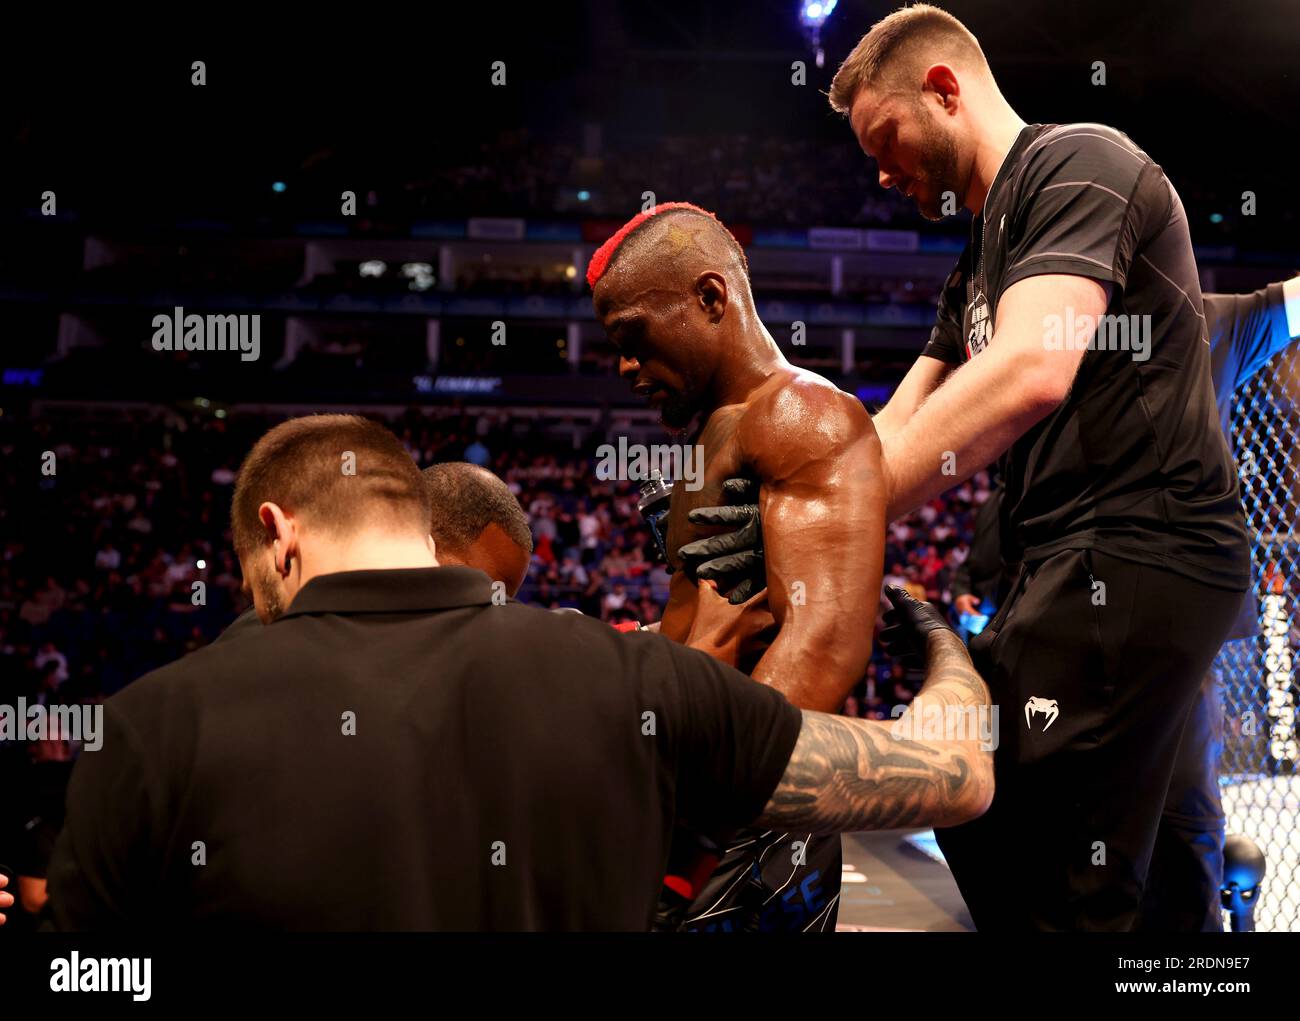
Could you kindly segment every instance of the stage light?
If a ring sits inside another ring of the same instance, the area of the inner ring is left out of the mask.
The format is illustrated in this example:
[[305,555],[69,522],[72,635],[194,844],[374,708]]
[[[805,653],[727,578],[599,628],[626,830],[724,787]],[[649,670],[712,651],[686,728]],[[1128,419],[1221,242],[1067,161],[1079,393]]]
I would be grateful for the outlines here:
[[1222,214],[1214,213],[1210,215],[1209,219],[1211,223],[1216,224],[1223,222],[1224,218]]
[[362,277],[368,277],[379,278],[383,276],[387,269],[386,263],[380,260],[369,260],[359,264],[359,275]]
[[805,0],[801,5],[800,18],[801,23],[808,27],[820,28],[836,7],[837,0]]
[[571,265],[565,266],[564,274],[567,279],[571,280],[575,279],[577,272],[576,266]]
[[814,51],[816,67],[820,68],[824,66],[824,51],[820,43],[820,32],[827,19],[836,7],[837,0],[803,0],[800,7],[799,19],[805,35]]
[[591,193],[586,189],[578,191],[577,196],[578,200],[582,202],[590,201]]
[[401,268],[402,276],[409,280],[408,289],[413,291],[422,292],[428,290],[436,283],[431,264],[421,262],[405,263]]
[[196,565],[197,569],[201,570],[206,569],[206,562],[203,558],[196,561]]
[[278,194],[283,193],[287,190],[287,186],[285,182],[277,181],[272,183],[271,187],[272,191]]

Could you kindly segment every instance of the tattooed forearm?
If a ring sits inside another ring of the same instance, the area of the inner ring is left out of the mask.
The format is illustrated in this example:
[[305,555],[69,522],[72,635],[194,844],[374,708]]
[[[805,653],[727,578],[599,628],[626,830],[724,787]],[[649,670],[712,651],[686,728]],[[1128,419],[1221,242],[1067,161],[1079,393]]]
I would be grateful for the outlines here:
[[926,653],[927,671],[925,680],[917,698],[938,701],[944,704],[978,707],[990,704],[989,689],[975,668],[964,645],[956,635],[949,631],[933,631],[929,636]]
[[[899,736],[891,723],[855,720],[805,711],[800,735],[785,772],[758,823],[767,827],[822,832],[956,824],[981,814],[992,797],[992,755],[975,740],[912,740]],[[928,678],[916,702],[975,708],[988,705],[989,693],[955,635],[950,646],[944,636],[930,642]]]
[[863,829],[882,829],[935,824],[948,819],[965,803],[964,789],[972,776],[966,752],[955,746],[942,750],[938,744],[895,739],[884,724],[853,720],[805,711],[799,738],[785,773],[758,823],[777,829],[798,829],[824,833]]

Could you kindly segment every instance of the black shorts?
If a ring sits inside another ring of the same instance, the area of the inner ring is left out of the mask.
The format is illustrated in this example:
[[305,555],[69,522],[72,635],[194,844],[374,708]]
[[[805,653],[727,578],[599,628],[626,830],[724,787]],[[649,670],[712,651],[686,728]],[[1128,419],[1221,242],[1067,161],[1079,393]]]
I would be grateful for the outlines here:
[[735,835],[728,843],[727,851],[688,912],[683,930],[695,932],[788,932],[835,931],[842,873],[841,839],[839,835],[787,834],[748,828]]
[[986,630],[971,642],[972,657],[988,682],[999,713],[999,744],[995,753],[996,792],[989,812],[969,825],[938,831],[939,842],[979,930],[1127,930],[1134,926],[1181,735],[1202,683],[1241,605],[1241,593],[1209,586],[1161,568],[1120,559],[1095,550],[1068,550],[1022,569],[1006,602]]

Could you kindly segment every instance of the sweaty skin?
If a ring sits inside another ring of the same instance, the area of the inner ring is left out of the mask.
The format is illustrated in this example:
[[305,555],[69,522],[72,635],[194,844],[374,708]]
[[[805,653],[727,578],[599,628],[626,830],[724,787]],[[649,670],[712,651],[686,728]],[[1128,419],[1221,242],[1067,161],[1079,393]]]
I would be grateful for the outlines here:
[[[834,712],[861,677],[870,654],[870,635],[882,573],[885,516],[879,446],[869,417],[857,400],[814,374],[783,364],[742,403],[719,407],[710,414],[695,440],[704,452],[703,486],[694,492],[676,486],[670,510],[667,543],[675,569],[660,634],[699,647],[780,691],[799,707]],[[684,544],[721,530],[692,524],[687,518],[691,509],[723,503],[722,481],[739,474],[759,479],[768,587],[741,605],[732,607],[709,587],[701,588],[688,578],[675,551]],[[738,638],[728,644],[709,639],[721,629]],[[706,630],[696,627],[702,607],[711,624]]]
[[[790,365],[757,315],[742,250],[719,223],[700,213],[664,213],[626,239],[592,290],[596,313],[619,356],[618,373],[659,411],[664,423],[681,441],[700,445],[704,462],[697,491],[675,485],[666,542],[677,568],[659,633],[712,654],[778,690],[798,707],[835,713],[866,670],[881,584],[887,492],[876,429],[861,403],[817,375]],[[740,474],[759,480],[768,588],[735,608],[711,586],[698,587],[680,567],[677,549],[718,529],[689,523],[691,509],[724,503],[722,482]]]

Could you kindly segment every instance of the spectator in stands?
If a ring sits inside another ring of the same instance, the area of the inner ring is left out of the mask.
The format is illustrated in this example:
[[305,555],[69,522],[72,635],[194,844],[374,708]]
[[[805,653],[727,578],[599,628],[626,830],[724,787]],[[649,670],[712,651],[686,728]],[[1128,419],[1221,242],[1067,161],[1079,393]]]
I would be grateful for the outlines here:
[[121,564],[121,554],[111,541],[104,545],[96,555],[95,560],[95,567],[100,570],[117,570]]
[[490,452],[480,438],[476,437],[465,449],[463,456],[466,462],[482,467],[488,467],[491,462]]

